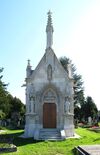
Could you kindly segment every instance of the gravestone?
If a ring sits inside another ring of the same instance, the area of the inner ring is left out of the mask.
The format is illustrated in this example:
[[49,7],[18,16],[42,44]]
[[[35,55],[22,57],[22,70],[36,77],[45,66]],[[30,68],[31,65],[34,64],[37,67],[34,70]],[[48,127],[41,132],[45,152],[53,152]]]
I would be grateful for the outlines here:
[[90,117],[88,117],[88,124],[91,125],[92,125],[92,118]]

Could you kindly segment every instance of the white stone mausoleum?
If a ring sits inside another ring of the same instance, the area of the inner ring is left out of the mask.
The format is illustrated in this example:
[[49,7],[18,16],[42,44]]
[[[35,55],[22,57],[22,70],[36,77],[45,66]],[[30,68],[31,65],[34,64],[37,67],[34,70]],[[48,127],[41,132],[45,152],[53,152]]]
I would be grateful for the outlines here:
[[54,30],[52,24],[51,12],[49,10],[48,15],[48,19],[46,29],[47,40],[46,41],[46,49],[44,55],[37,66],[33,71],[30,64],[29,60],[28,63],[26,71],[27,72],[26,79],[26,111],[25,118],[26,116],[25,130],[24,137],[32,137],[37,140],[46,139],[63,139],[67,137],[71,137],[74,136],[74,128],[73,119],[74,115],[73,113],[74,109],[73,102],[73,79],[71,73],[71,66],[69,63],[68,72],[66,72],[57,58],[52,47],[53,43],[53,34]]

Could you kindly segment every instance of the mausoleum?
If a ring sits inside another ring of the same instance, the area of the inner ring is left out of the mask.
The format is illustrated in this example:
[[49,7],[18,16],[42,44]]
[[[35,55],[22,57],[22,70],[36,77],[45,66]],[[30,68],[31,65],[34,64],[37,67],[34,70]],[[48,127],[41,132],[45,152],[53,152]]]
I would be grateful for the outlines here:
[[53,35],[54,29],[53,29],[51,13],[49,10],[48,15],[48,19],[46,29],[46,37],[47,35],[46,43],[46,47],[44,55],[34,70],[32,70],[31,65],[29,59],[26,71],[26,80],[25,78],[26,84],[26,111],[25,118],[26,116],[25,130],[24,137],[33,137],[33,138],[38,140],[45,139],[63,139],[67,137],[71,137],[74,136],[74,128],[73,119],[74,115],[73,113],[74,109],[73,102],[73,79],[71,73],[71,66],[69,63],[68,68],[68,72],[66,72],[57,58],[52,47],[53,43]]

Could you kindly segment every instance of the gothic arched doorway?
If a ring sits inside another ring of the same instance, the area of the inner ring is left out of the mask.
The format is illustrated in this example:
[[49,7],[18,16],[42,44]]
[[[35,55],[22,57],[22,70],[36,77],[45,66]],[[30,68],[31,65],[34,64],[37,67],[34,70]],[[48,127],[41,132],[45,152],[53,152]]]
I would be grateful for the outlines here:
[[56,104],[54,103],[44,103],[43,106],[43,128],[56,128]]

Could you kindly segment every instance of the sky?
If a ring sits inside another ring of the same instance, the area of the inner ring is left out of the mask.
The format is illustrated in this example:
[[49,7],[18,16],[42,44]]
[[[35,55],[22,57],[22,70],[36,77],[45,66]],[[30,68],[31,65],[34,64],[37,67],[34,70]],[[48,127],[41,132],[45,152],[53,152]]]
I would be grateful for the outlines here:
[[50,9],[52,13],[52,18],[54,30],[53,39],[53,48],[55,53],[58,58],[62,56],[66,56],[66,57],[70,58],[75,65],[77,69],[77,73],[81,75],[84,82],[84,88],[85,96],[91,96],[100,111],[100,98],[99,100],[100,92],[99,90],[100,86],[100,72],[99,68],[100,64],[100,58],[99,54],[100,50],[100,0],[0,0],[0,67],[4,67],[3,76],[3,80],[5,83],[9,83],[7,90],[13,95],[21,99],[25,104],[25,88],[21,86],[25,83],[27,60],[30,59],[31,61],[32,69],[36,69],[35,68],[41,59],[45,52],[46,46],[46,35],[47,13]]

